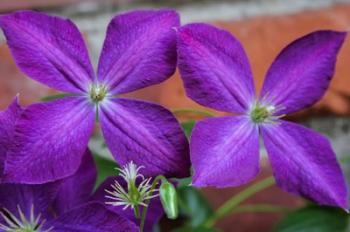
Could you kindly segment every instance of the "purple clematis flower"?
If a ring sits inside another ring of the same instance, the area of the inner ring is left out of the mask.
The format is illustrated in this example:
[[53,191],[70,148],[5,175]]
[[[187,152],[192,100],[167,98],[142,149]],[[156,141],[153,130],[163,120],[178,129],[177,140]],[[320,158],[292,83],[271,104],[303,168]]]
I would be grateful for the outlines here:
[[189,175],[188,143],[175,117],[167,110],[161,106],[146,102],[116,97],[118,95],[159,83],[170,77],[175,70],[176,62],[176,35],[173,27],[179,26],[179,18],[176,12],[169,10],[150,11],[136,11],[119,15],[113,18],[108,27],[106,37],[100,58],[96,77],[93,71],[85,44],[79,31],[70,20],[30,11],[22,11],[0,16],[0,24],[16,62],[22,71],[34,79],[55,89],[70,93],[70,95],[61,99],[29,106],[18,120],[13,137],[15,142],[7,153],[5,162],[3,182],[35,184],[56,180],[70,175],[76,171],[93,130],[96,113],[100,121],[103,134],[109,148],[117,161],[122,165],[132,161],[138,165],[145,167],[145,175],[154,176],[161,174],[174,177],[184,177]]
[[[77,171],[72,175],[54,182],[36,185],[20,184],[0,184],[0,231],[8,231],[20,227],[32,228],[36,227],[38,231],[68,231],[138,231],[138,222],[130,211],[125,211],[118,207],[112,207],[105,204],[106,198],[101,193],[113,177],[108,178],[98,189],[94,194],[92,194],[96,179],[96,166],[89,151],[86,151],[83,156],[82,161]],[[6,141],[11,138],[15,122],[20,116],[23,110],[18,103],[18,99],[16,97],[11,105],[4,111],[0,111],[0,158],[4,161],[7,148],[1,145],[6,145]],[[149,213],[146,218],[147,226],[145,231],[150,231],[164,213],[160,203],[159,199],[153,199],[150,205]]]
[[198,186],[214,186],[218,187],[237,186],[251,181],[259,173],[259,132],[262,137],[267,150],[277,184],[284,190],[313,200],[323,205],[339,206],[343,208],[348,208],[346,184],[342,172],[329,142],[325,137],[307,128],[279,119],[285,115],[298,111],[313,104],[322,97],[328,86],[334,72],[337,54],[347,33],[331,31],[317,31],[300,38],[289,45],[279,54],[268,71],[260,96],[256,98],[251,69],[242,45],[230,33],[205,24],[189,24],[178,29],[178,63],[188,96],[198,103],[217,110],[235,113],[240,115],[217,118],[209,118],[198,123],[192,133],[190,146],[192,163],[194,168],[193,185]]

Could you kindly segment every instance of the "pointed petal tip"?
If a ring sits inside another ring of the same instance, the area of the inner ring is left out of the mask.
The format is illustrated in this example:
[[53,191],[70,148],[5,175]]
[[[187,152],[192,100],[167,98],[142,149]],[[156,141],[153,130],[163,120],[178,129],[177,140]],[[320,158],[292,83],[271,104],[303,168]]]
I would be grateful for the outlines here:
[[347,195],[344,197],[346,197],[343,204],[340,205],[341,208],[348,214],[350,214],[349,207],[349,203],[347,199]]
[[350,211],[349,210],[349,204],[347,199],[347,195],[342,198],[339,197],[338,199],[334,199],[334,203],[332,204],[331,204],[328,202],[322,203],[324,202],[318,202],[319,205],[329,206],[336,207],[344,211],[345,211],[348,215]]
[[344,211],[345,213],[350,214],[348,201],[346,200],[347,196],[343,199],[339,200],[335,200],[335,203],[333,204],[319,202],[318,204],[322,206],[322,205],[325,206],[329,206],[338,208]]
[[245,113],[252,99],[255,95],[255,90],[250,65],[244,49],[241,43],[229,32],[208,24],[202,23],[192,23],[178,28],[177,39],[178,66],[182,80],[184,84],[187,96],[201,105],[221,111],[239,113]]
[[171,29],[175,31],[177,34],[178,32],[178,28],[180,27],[172,27]]
[[209,186],[203,183],[199,180],[197,179],[199,178],[194,176],[192,182],[188,185],[190,186],[200,188],[208,187]]
[[17,93],[13,99],[11,105],[18,107],[18,108],[23,109],[22,105],[21,107],[19,96],[20,98],[20,93]]
[[300,38],[306,37],[312,35],[320,35],[324,34],[322,35],[328,34],[328,35],[330,39],[332,38],[336,38],[336,37],[340,39],[340,40],[344,40],[346,37],[348,33],[347,31],[328,30],[317,30],[319,31],[314,31],[309,33],[302,37]]

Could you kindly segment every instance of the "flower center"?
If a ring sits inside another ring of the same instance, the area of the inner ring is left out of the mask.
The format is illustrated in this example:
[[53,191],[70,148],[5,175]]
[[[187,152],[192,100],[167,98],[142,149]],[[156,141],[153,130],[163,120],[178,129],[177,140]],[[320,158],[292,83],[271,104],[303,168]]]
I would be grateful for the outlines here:
[[47,232],[51,230],[52,228],[49,229],[44,231],[42,228],[44,221],[41,220],[41,215],[35,216],[34,213],[34,208],[32,205],[30,213],[29,218],[27,218],[19,206],[17,206],[18,213],[18,217],[17,217],[5,208],[1,209],[0,210],[0,215],[4,220],[4,224],[0,223],[0,229],[1,229],[7,232]]
[[269,121],[273,119],[274,118],[273,114],[275,111],[275,107],[273,106],[262,105],[261,103],[255,103],[251,110],[249,115],[250,115],[251,120],[256,123],[261,123]]
[[91,100],[96,103],[103,101],[107,94],[107,87],[103,85],[97,84],[98,85],[92,84],[90,88],[90,92],[89,92]]

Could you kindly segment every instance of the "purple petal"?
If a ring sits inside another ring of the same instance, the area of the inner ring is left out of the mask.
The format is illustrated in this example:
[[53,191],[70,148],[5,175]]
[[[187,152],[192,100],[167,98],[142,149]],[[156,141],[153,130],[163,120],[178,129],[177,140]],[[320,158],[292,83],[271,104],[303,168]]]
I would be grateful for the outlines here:
[[280,120],[277,124],[266,124],[261,129],[265,144],[277,183],[281,188],[288,192],[308,198],[322,205],[339,206],[345,209],[348,207],[347,196],[347,190],[345,180],[335,155],[328,140],[323,136],[311,130],[293,123]]
[[[163,216],[164,212],[159,198],[153,198],[150,203],[147,213],[147,216],[145,221],[145,225],[144,232],[152,232],[154,225],[158,223],[161,217]],[[98,188],[94,194],[92,199],[100,202],[104,204],[106,201],[110,201],[106,196],[107,194],[105,189],[112,190],[111,185],[116,181],[123,187],[127,190],[127,185],[124,179],[120,177],[108,177]],[[140,220],[136,219],[134,215],[134,211],[130,208],[123,210],[123,206],[116,206],[106,205],[109,209],[127,218],[133,222],[138,225],[140,224]],[[141,206],[141,213],[143,209]]]
[[120,99],[114,99],[101,106],[100,118],[102,131],[107,144],[113,155],[120,165],[124,165],[129,162],[132,161],[139,166],[144,166],[143,172],[147,176],[156,176],[162,174],[171,177],[177,177],[179,178],[189,176],[190,163],[188,152],[188,142],[181,128],[176,119],[167,109],[155,104],[140,101],[118,98]]
[[16,184],[0,184],[0,209],[4,208],[14,215],[19,219],[19,208],[29,220],[30,215],[32,207],[33,207],[36,218],[40,213],[43,218],[41,219],[48,219],[53,216],[50,213],[50,205],[53,201],[55,196],[56,196],[58,184],[55,182],[46,184],[38,185]]
[[255,97],[255,91],[250,66],[247,57],[243,48],[239,41],[226,31],[218,29],[212,26],[205,24],[189,24],[178,29],[178,63],[182,79],[183,79],[186,91],[188,96],[200,104],[219,110],[233,112],[245,112]]
[[0,17],[0,26],[4,32],[9,46],[17,64],[22,71],[34,79],[53,88],[63,91],[75,93],[83,92],[87,90],[94,74],[89,58],[87,50],[81,35],[77,28],[70,20],[41,13],[30,11],[21,11],[5,15]]
[[92,156],[90,151],[87,149],[83,157],[78,171],[71,176],[60,181],[60,187],[56,199],[55,203],[54,210],[57,214],[62,214],[62,213],[86,202],[91,197],[95,183],[96,179],[97,172],[95,164]]
[[233,117],[210,118],[197,123],[192,133],[190,147],[192,164],[194,169],[193,184],[198,187],[213,186],[220,187],[237,186],[248,182],[254,178],[259,172],[259,136],[258,127],[252,123],[247,117],[243,116]]
[[10,140],[11,142],[11,137],[13,136],[14,128],[16,122],[23,110],[22,109],[18,102],[18,98],[16,97],[6,110],[2,111],[0,111],[0,179],[2,175],[4,170],[4,163],[6,158],[6,154],[8,149],[9,143]]
[[261,95],[265,102],[269,103],[277,107],[278,115],[296,112],[313,104],[323,96],[329,85],[330,80],[333,76],[334,72],[337,54],[347,34],[343,32],[327,31],[318,31],[309,34],[295,41],[282,50],[269,69],[264,83]]
[[54,232],[95,232],[105,232],[109,231],[118,232],[139,232],[138,227],[134,223],[123,217],[107,209],[102,205],[98,203],[90,203],[74,209],[62,215],[53,221],[48,223],[46,226],[48,230],[48,228],[52,227]]
[[176,37],[175,32],[172,28],[180,25],[178,14],[172,10],[145,10],[143,11],[135,11],[119,15],[113,18],[108,27],[107,33],[100,59],[98,69],[98,76],[109,88],[112,93],[125,93],[162,82],[168,78],[174,73],[176,65]]
[[5,182],[36,184],[55,180],[69,176],[76,172],[81,162],[81,158],[86,150],[88,141],[93,130],[95,115],[94,106],[84,97],[68,97],[46,103],[35,104],[28,107],[23,113],[17,123],[14,135],[14,140],[16,144],[10,148],[5,165],[5,174],[4,178]]

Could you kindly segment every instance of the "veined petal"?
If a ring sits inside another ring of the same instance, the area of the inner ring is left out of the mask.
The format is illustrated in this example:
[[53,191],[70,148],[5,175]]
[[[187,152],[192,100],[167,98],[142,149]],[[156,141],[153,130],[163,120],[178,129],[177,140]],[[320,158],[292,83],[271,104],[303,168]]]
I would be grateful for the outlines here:
[[99,203],[90,203],[76,208],[60,216],[56,219],[46,224],[44,229],[48,229],[52,227],[54,232],[88,232],[92,231],[97,232],[104,232],[108,231],[119,232],[138,232],[139,230],[137,226],[132,222],[125,218],[107,209]]
[[276,115],[292,113],[312,105],[322,97],[327,89],[333,76],[336,62],[336,58],[340,48],[343,43],[346,36],[346,32],[326,31],[317,31],[300,38],[295,41],[282,50],[271,66],[267,73],[261,94],[263,101],[277,107]]
[[87,202],[90,197],[91,197],[95,183],[97,174],[96,166],[90,151],[87,149],[82,159],[79,169],[73,175],[63,179],[59,181],[59,189],[55,200],[55,204],[53,208],[56,214],[61,214],[77,206]]
[[74,93],[86,92],[94,75],[85,44],[80,33],[76,27],[70,20],[37,12],[29,11],[19,11],[14,13],[4,15],[0,17],[0,26],[4,32],[9,46],[17,64],[21,70],[35,80],[59,90]]
[[176,119],[167,109],[155,104],[139,101],[119,98],[111,100],[105,104],[101,104],[100,118],[102,131],[108,147],[120,165],[124,165],[132,161],[138,166],[144,166],[143,172],[147,176],[156,176],[161,174],[170,177],[185,177],[189,176],[190,164],[188,150],[188,142],[179,124]]
[[83,97],[67,97],[60,99],[45,103],[40,103],[29,106],[22,114],[20,118],[17,122],[14,134],[14,143],[7,154],[5,167],[4,182],[20,183],[37,184],[55,180],[69,176],[76,172],[81,162],[81,158],[86,150],[88,141],[93,130],[95,115],[94,105]]
[[[145,225],[144,232],[152,232],[155,224],[157,224],[160,218],[165,214],[160,201],[158,197],[151,199],[150,203],[148,207],[147,215],[145,221]],[[111,185],[116,181],[127,191],[127,185],[124,179],[118,176],[119,177],[109,177],[101,184],[93,195],[92,200],[98,201],[104,204],[111,199],[106,198],[107,192],[106,194],[106,189],[111,191],[112,189]],[[107,208],[127,218],[133,222],[138,225],[140,224],[140,220],[136,218],[135,219],[134,210],[130,208],[124,209],[123,210],[124,206],[116,206],[108,205]],[[140,211],[141,213],[144,207],[140,207]],[[139,180],[137,183],[140,184]]]
[[100,59],[98,69],[98,76],[102,82],[104,82],[113,94],[125,93],[162,82],[168,78],[174,73],[176,65],[176,36],[175,32],[172,28],[180,25],[178,14],[172,10],[144,10],[142,11],[135,11],[119,15],[113,18],[108,27],[106,37]]
[[[36,218],[41,214],[41,219],[48,219],[52,217],[51,212],[49,212],[49,208],[55,197],[57,192],[58,186],[59,185],[55,182],[38,185],[16,184],[0,184],[0,209],[4,209],[4,208],[12,214],[18,219],[20,219],[20,211],[26,216],[26,219],[30,219],[32,209]],[[0,222],[2,218],[0,215]]]
[[197,23],[199,24],[189,24],[178,29],[178,64],[185,87],[188,96],[198,103],[218,110],[241,113],[245,112],[255,97],[255,91],[250,66],[247,57],[243,48],[239,41],[226,31],[218,29],[210,25]]
[[323,136],[311,130],[293,123],[280,120],[277,124],[267,124],[261,127],[262,134],[264,141],[270,160],[277,183],[280,187],[286,191],[312,200],[322,205],[338,206],[347,209],[348,205],[347,196],[347,189],[345,180],[335,155],[328,140]]
[[6,155],[9,145],[9,141],[12,141],[13,131],[14,133],[14,127],[16,122],[23,110],[19,104],[18,102],[18,98],[16,97],[6,110],[2,111],[0,111],[0,180],[3,173],[5,158],[6,160]]
[[259,134],[258,127],[254,124],[245,116],[232,117],[212,118],[206,119],[197,123],[192,133],[190,147],[192,164],[194,169],[193,184],[199,187],[211,186],[220,187],[238,186],[246,183],[253,179],[259,172]]

